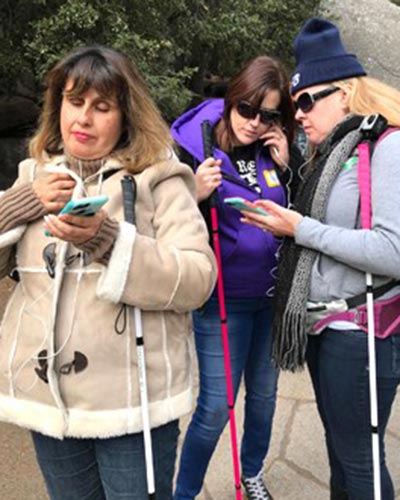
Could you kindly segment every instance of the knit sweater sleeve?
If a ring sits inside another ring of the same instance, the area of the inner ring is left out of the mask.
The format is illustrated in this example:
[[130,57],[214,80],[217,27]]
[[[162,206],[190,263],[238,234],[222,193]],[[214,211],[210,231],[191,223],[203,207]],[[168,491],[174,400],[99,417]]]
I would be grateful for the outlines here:
[[[399,166],[400,150],[400,132],[392,132],[376,146],[372,159],[371,166],[372,230],[345,228],[319,222],[309,217],[304,217],[296,229],[295,240],[297,244],[310,248],[329,256],[337,261],[360,271],[400,279],[400,229],[399,218],[400,194],[400,170]],[[343,210],[341,199],[329,200],[334,206],[337,213]]]
[[36,195],[30,183],[19,185],[8,189],[0,198],[0,212],[1,216],[0,221],[0,234],[4,233],[18,226],[35,220],[44,216],[47,212],[44,206]]
[[116,239],[119,231],[119,223],[114,219],[107,217],[102,223],[98,232],[94,237],[94,238],[76,247],[85,252],[85,263],[89,264],[95,261],[105,265],[107,265],[109,259]]

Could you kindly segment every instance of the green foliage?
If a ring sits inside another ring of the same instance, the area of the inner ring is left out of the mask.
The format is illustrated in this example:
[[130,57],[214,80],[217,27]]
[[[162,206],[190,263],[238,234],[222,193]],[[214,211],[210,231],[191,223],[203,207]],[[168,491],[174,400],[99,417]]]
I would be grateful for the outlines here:
[[44,17],[32,23],[33,31],[33,36],[23,40],[23,46],[27,57],[38,75],[42,76],[48,68],[55,64],[61,54],[67,52],[70,48],[84,44],[86,40],[95,39],[96,35],[96,28],[100,15],[99,11],[87,2],[79,0],[67,0],[64,4],[59,7],[56,16]]
[[290,69],[292,62],[291,55],[294,36],[305,19],[313,15],[319,4],[318,0],[212,0],[140,0],[4,0],[0,6],[0,18],[4,19],[3,33],[5,42],[0,48],[0,67],[7,68],[7,72],[0,80],[0,88],[10,91],[22,74],[33,74],[36,83],[41,82],[46,71],[63,55],[71,49],[80,45],[95,43],[105,44],[124,51],[134,59],[147,79],[152,91],[166,118],[170,120],[180,114],[193,98],[203,96],[205,78],[214,75],[227,79],[248,59],[261,53],[267,53],[280,57]]

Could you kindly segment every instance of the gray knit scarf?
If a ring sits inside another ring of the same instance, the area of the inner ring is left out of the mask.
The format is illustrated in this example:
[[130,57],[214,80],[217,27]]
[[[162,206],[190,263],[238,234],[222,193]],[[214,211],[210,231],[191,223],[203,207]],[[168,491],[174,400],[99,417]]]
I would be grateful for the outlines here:
[[[274,337],[272,354],[275,364],[283,370],[296,371],[304,367],[307,344],[306,317],[306,304],[309,292],[312,267],[317,255],[316,251],[296,245],[293,238],[286,238],[281,249],[277,284],[275,294],[275,311],[273,327]],[[296,196],[294,204],[296,210],[317,220],[323,222],[325,218],[327,201],[332,186],[344,163],[349,157],[361,139],[361,133],[358,129],[362,117],[352,115],[348,117],[335,129],[318,149],[318,155],[312,168]]]

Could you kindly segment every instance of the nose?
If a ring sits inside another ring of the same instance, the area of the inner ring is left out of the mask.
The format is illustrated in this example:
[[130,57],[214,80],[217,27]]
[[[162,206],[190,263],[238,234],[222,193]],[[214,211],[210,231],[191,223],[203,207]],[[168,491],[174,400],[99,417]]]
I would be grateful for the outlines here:
[[295,118],[297,121],[301,121],[304,118],[305,114],[301,109],[302,108],[298,108],[295,113]]
[[260,122],[260,115],[259,113],[252,119],[250,119],[250,123],[252,127],[257,128],[259,126]]
[[90,123],[90,108],[85,106],[83,106],[80,111],[78,118],[78,120],[79,124],[84,125],[86,125]]

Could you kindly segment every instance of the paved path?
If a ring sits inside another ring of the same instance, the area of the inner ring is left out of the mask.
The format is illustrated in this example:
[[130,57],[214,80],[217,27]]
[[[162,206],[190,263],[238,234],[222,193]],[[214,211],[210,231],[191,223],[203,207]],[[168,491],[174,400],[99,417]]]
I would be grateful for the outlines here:
[[[270,451],[266,462],[265,480],[276,500],[329,500],[328,481],[328,464],[323,439],[323,431],[317,412],[308,373],[304,372],[300,374],[282,374],[279,381],[278,398]],[[229,455],[229,434],[226,430],[210,466],[201,500],[234,500],[235,496],[232,490],[232,467]],[[387,453],[389,465],[395,485],[396,499],[400,499],[400,463],[399,456],[400,434],[400,399],[398,395],[391,417],[387,433]],[[242,414],[240,410],[242,398],[237,405],[238,428],[241,428]]]
[[[270,453],[266,465],[266,480],[276,500],[296,500],[301,499],[328,500],[328,478],[327,459],[323,444],[322,432],[309,382],[308,373],[298,375],[285,374],[280,378],[278,402]],[[43,500],[47,498],[40,475],[35,462],[28,432],[13,426],[0,424],[0,500]],[[229,435],[227,430],[222,437],[207,474],[205,486],[198,500],[234,500],[234,495],[229,443]],[[391,418],[387,435],[387,454],[396,489],[396,498],[400,500],[400,462],[399,458],[400,434],[400,398],[397,399]],[[241,428],[243,394],[240,394],[237,409],[238,430]],[[182,421],[182,436],[186,427],[188,418]]]
[[[314,399],[307,371],[300,374],[282,374],[279,383],[277,409],[275,417],[271,447],[266,466],[266,481],[276,500],[328,500],[328,470],[326,453],[324,447],[322,429],[316,410]],[[0,500],[43,500],[47,498],[39,471],[36,465],[28,432],[11,425],[0,424]],[[226,429],[211,462],[203,491],[197,500],[234,500],[229,431]],[[387,456],[395,485],[396,499],[400,500],[400,397],[398,396],[393,409],[387,432]],[[242,424],[243,392],[240,392],[236,406],[237,426],[240,432]],[[0,310],[11,285],[3,281],[0,285]],[[182,439],[189,419],[182,419]]]

